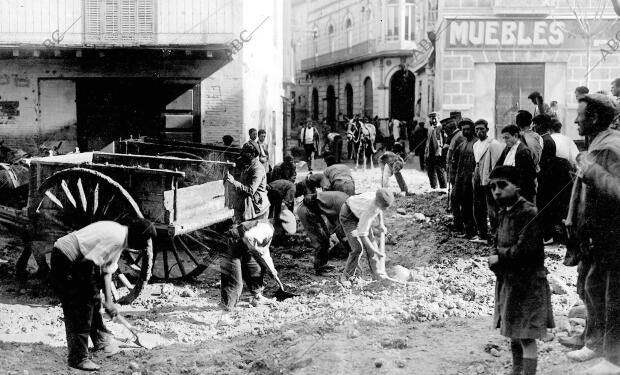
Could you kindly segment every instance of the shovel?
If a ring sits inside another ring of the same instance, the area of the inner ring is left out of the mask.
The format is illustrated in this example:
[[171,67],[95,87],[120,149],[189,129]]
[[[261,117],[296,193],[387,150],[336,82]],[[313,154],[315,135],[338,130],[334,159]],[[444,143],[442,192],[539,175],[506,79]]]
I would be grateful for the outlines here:
[[161,336],[156,334],[152,334],[141,332],[136,331],[134,327],[123,317],[118,314],[113,320],[121,324],[131,332],[135,338],[135,343],[140,346],[146,349],[152,349],[158,346],[165,345],[168,341]]
[[255,254],[259,254],[258,260],[266,266],[270,273],[279,285],[279,289],[274,295],[277,301],[283,301],[287,299],[299,296],[299,294],[295,294],[284,290],[284,286],[279,278],[272,259],[269,252],[268,248],[266,249],[254,250]]

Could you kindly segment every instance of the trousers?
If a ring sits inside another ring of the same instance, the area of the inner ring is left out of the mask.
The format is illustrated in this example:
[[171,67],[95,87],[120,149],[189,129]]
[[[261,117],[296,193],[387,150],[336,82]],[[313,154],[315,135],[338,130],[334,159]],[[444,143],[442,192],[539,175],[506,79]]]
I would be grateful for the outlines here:
[[620,271],[617,267],[604,264],[598,260],[594,260],[591,265],[585,278],[584,288],[586,309],[588,314],[587,319],[586,345],[591,349],[602,351],[605,359],[620,366]]
[[383,170],[382,177],[382,183],[381,187],[384,188],[388,186],[390,177],[394,175],[401,191],[406,193],[408,192],[408,188],[400,171],[394,172],[389,164],[384,164],[381,169]]
[[261,294],[264,288],[264,276],[267,270],[262,267],[252,254],[251,255],[241,240],[232,241],[227,250],[221,258],[220,262],[221,284],[221,302],[228,311],[233,310],[236,306],[241,296],[244,282],[252,295],[257,296]]
[[[364,252],[360,238],[353,236],[353,231],[356,230],[359,220],[353,213],[346,202],[342,207],[340,212],[339,219],[343,230],[347,238],[350,247],[350,251],[344,269],[344,276],[348,278],[353,277],[358,266],[361,256],[365,251],[369,265],[373,274],[373,278],[377,279],[386,274],[385,267],[386,255],[383,253],[375,253],[371,254],[367,248]],[[376,244],[375,238],[371,227],[368,235],[370,240]]]
[[[495,238],[498,224],[497,219],[497,206],[492,194],[491,190],[488,185],[484,186],[481,185],[479,179],[474,178],[473,203],[473,212],[477,230],[479,236],[484,239]],[[489,234],[489,225],[487,225],[487,219],[490,226],[490,237]]]
[[338,217],[332,218],[311,211],[307,206],[302,203],[297,212],[300,221],[305,229],[307,234],[311,241],[311,245],[314,250],[314,268],[318,269],[328,264],[330,243],[330,233],[325,230],[328,230],[326,220],[334,230],[338,239],[344,247],[348,246],[347,238],[339,222]]
[[310,171],[312,171],[312,166],[314,158],[314,155],[316,151],[314,144],[304,144],[303,147],[304,147],[305,155],[305,160],[307,164],[309,172]]
[[54,247],[51,257],[51,274],[53,287],[60,299],[63,311],[68,351],[68,361],[70,365],[76,365],[87,358],[88,352],[88,338],[90,337],[95,347],[105,343],[109,332],[105,326],[100,311],[102,306],[100,293],[102,277],[100,271],[100,267],[89,261],[80,261],[72,262],[58,249]]
[[473,211],[473,185],[470,178],[465,178],[461,179],[457,178],[454,188],[454,193],[451,204],[452,203],[455,227],[463,227],[465,233],[469,236],[473,235],[475,231],[475,223]]
[[437,186],[437,182],[439,182],[439,188],[446,188],[446,175],[445,168],[439,156],[429,156],[426,160],[426,167],[430,185],[434,190]]

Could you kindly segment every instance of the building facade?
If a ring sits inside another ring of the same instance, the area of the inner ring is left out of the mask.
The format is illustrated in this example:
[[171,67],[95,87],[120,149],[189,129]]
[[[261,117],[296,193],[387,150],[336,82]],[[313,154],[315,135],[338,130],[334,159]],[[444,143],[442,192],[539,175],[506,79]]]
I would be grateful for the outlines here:
[[325,119],[332,124],[344,116],[365,115],[369,117],[392,118],[409,121],[416,117],[424,116],[433,109],[434,102],[427,99],[433,96],[433,67],[428,62],[431,54],[421,47],[429,43],[427,32],[434,29],[437,12],[435,0],[340,0],[324,0],[312,1],[307,0],[294,3],[305,15],[305,29],[299,44],[301,57],[298,78],[298,102],[304,102],[308,117],[317,120]]
[[457,111],[473,119],[484,118],[490,123],[492,133],[497,136],[503,126],[514,122],[516,112],[521,108],[533,112],[534,106],[526,97],[535,90],[542,94],[546,103],[557,102],[557,114],[563,125],[563,133],[579,139],[574,123],[577,105],[574,93],[576,86],[587,85],[592,93],[601,90],[609,92],[611,80],[620,77],[620,55],[612,53],[603,57],[603,50],[612,51],[608,43],[620,38],[620,23],[610,3],[600,17],[595,17],[596,9],[577,9],[578,13],[597,33],[592,37],[589,52],[587,40],[580,28],[579,22],[568,6],[570,2],[558,0],[444,0],[439,10],[443,31],[438,35],[436,77],[436,106],[443,116],[448,116],[450,112]]
[[247,140],[247,130],[252,127],[266,129],[271,155],[281,157],[283,141],[282,126],[282,5],[280,1],[220,0],[209,1],[195,0],[39,0],[10,3],[4,1],[0,7],[0,136],[8,145],[29,149],[49,140],[63,140],[67,151],[78,145],[81,150],[98,150],[117,138],[144,135],[207,142],[220,142],[223,135],[232,135],[237,145]]

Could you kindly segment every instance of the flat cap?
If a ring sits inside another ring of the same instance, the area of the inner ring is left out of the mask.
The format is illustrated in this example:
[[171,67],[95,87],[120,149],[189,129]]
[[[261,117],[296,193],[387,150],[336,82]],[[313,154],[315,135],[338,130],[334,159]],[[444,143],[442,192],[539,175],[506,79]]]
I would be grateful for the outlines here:
[[513,166],[499,166],[494,168],[491,173],[489,177],[491,179],[502,179],[507,180],[517,186],[521,186],[521,182],[518,170]]
[[440,121],[441,124],[445,124],[451,122],[456,122],[456,119],[452,117],[449,117],[445,118],[441,120]]
[[437,112],[432,112],[428,114],[428,117],[436,117],[438,116]]
[[474,123],[470,118],[464,117],[466,118],[462,118],[458,125],[461,126],[464,124],[469,124],[473,126],[474,124]]

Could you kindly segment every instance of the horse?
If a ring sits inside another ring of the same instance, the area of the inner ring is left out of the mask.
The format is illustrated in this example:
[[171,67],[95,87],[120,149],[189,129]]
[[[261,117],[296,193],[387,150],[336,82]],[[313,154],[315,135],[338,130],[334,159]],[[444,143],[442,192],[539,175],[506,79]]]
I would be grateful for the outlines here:
[[370,165],[371,169],[374,168],[373,161],[373,157],[376,152],[375,146],[376,136],[376,129],[374,125],[370,123],[365,123],[359,122],[358,126],[358,130],[353,142],[357,145],[356,152],[356,165],[355,169],[357,169],[359,164],[360,154],[361,152],[363,159],[363,166],[366,170],[366,163],[367,157],[370,161]]

